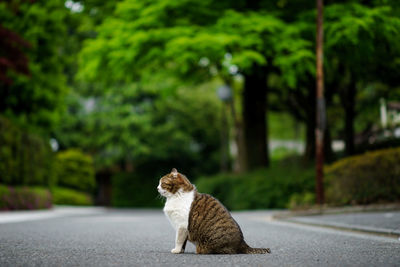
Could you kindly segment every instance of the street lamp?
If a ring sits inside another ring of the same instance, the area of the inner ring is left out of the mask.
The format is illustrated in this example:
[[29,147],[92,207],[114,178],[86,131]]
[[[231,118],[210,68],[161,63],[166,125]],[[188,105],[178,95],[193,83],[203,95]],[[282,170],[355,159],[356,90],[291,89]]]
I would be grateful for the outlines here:
[[217,90],[217,94],[220,100],[226,103],[232,100],[232,91],[231,87],[227,85],[222,85],[224,86],[220,86]]
[[226,108],[226,104],[230,103],[232,100],[232,90],[230,86],[226,85],[221,85],[217,90],[217,95],[219,99],[224,103],[222,103],[221,114],[221,150],[220,167],[221,171],[225,172],[229,170],[229,131]]

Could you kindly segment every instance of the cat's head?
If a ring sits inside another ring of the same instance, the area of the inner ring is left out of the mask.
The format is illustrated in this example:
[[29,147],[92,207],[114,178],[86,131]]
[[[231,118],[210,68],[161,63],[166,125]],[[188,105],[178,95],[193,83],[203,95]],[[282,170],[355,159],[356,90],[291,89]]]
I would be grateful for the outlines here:
[[189,192],[191,191],[195,188],[193,184],[191,184],[189,180],[183,174],[179,173],[178,172],[174,167],[171,172],[172,173],[167,174],[161,178],[158,186],[157,189],[160,194],[165,197],[171,197],[182,192]]

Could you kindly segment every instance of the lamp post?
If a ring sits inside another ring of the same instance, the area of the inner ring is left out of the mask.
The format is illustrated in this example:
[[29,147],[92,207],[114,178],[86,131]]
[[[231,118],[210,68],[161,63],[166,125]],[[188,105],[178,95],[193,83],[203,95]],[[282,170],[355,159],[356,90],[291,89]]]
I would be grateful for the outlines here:
[[232,100],[232,90],[230,86],[228,85],[221,85],[217,90],[217,94],[220,100],[226,103]]
[[223,102],[221,108],[221,149],[220,168],[222,172],[227,172],[229,169],[229,130],[227,116],[226,108],[226,104],[230,103],[232,100],[232,89],[227,85],[222,85],[224,86],[220,86],[217,90],[217,94],[220,100]]

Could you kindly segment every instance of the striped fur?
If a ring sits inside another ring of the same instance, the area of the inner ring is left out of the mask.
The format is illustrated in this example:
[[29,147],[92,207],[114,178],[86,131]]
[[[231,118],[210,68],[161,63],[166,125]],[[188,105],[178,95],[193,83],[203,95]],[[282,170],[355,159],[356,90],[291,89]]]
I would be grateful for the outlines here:
[[193,192],[194,196],[190,208],[188,219],[187,229],[177,230],[176,245],[172,252],[177,253],[184,252],[187,239],[196,245],[196,253],[201,254],[263,254],[271,252],[269,248],[250,248],[244,240],[242,231],[227,209],[216,199],[210,195],[197,192],[196,188],[192,185],[186,177],[174,169],[171,173],[163,177],[160,181],[159,189],[160,193],[168,199],[173,198],[178,194]]

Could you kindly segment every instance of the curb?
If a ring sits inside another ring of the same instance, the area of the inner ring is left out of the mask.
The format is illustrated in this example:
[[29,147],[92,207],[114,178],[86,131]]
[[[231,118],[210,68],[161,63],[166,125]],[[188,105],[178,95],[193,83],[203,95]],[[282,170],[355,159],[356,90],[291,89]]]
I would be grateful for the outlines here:
[[357,213],[368,212],[391,211],[400,210],[400,203],[394,203],[392,204],[385,204],[363,205],[354,206],[336,207],[328,207],[324,206],[316,208],[313,208],[305,210],[301,210],[285,211],[277,212],[272,215],[272,219],[281,220],[279,219],[284,219],[301,216],[308,216],[321,215],[336,214]]
[[400,203],[393,203],[395,204],[374,205],[333,208],[326,207],[297,211],[284,211],[276,213],[271,216],[271,219],[306,225],[307,225],[331,228],[341,230],[365,233],[395,238],[400,240],[400,227],[396,229],[392,229],[373,227],[368,226],[325,221],[323,222],[315,220],[311,217],[318,215],[324,215],[345,214],[352,213],[375,212],[393,211],[400,210]]
[[323,227],[336,229],[341,230],[366,233],[377,235],[390,237],[395,238],[399,238],[400,241],[400,230],[395,230],[383,228],[370,227],[366,226],[356,225],[351,225],[342,223],[332,222],[321,222],[301,220],[297,218],[292,218],[294,219],[287,219],[281,220],[287,222],[308,225]]

